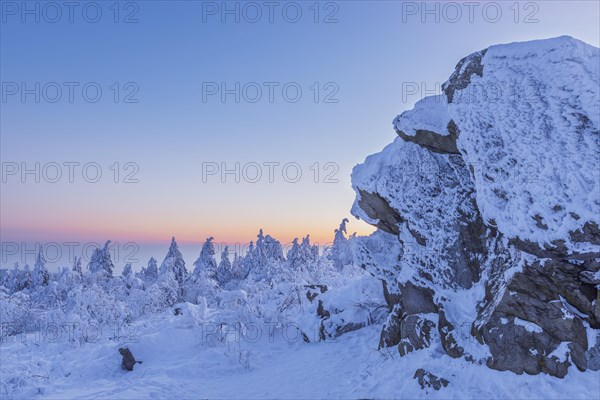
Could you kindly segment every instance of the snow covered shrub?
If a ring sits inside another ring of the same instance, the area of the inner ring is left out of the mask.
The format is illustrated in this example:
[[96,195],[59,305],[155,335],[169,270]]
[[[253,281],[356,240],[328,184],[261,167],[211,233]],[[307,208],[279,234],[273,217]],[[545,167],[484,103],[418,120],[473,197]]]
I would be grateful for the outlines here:
[[67,310],[68,314],[75,317],[80,320],[88,322],[96,322],[100,324],[110,324],[129,323],[133,320],[131,311],[124,302],[118,300],[108,292],[103,287],[93,283],[91,286],[79,286],[70,291],[67,300]]
[[38,330],[40,326],[41,321],[39,317],[39,313],[35,311],[28,294],[23,292],[18,292],[11,295],[4,289],[0,288],[0,319],[0,325],[2,330],[0,338],[3,342],[7,336],[19,334],[28,331]]

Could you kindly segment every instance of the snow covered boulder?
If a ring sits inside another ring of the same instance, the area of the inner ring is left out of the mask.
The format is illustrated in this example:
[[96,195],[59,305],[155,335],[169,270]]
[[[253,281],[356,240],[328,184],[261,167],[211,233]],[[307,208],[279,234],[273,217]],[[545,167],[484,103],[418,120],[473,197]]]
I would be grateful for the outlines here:
[[385,302],[382,297],[381,284],[379,280],[368,275],[345,286],[337,288],[329,288],[324,285],[305,285],[309,308],[312,321],[307,321],[306,331],[313,330],[315,316],[318,320],[318,340],[324,340],[336,338],[346,333],[358,330],[372,324],[382,322],[385,315]]
[[[398,137],[379,153],[370,156],[353,170],[352,181],[357,197],[351,212],[379,229],[369,237],[355,239],[355,262],[382,281],[389,314],[382,327],[380,346],[398,346],[401,353],[422,347],[431,340],[439,340],[448,355],[486,363],[490,368],[533,374],[542,372],[563,377],[571,364],[582,370],[598,367],[596,339],[600,326],[600,283],[597,278],[600,268],[600,77],[600,50],[570,37],[494,46],[467,56],[459,62],[440,95],[425,98],[393,120]],[[406,332],[404,325],[413,321],[414,330]],[[468,336],[474,336],[482,349]]]
[[421,368],[414,373],[413,378],[417,380],[422,389],[428,388],[432,388],[435,390],[439,390],[443,387],[448,387],[449,381],[444,378],[437,377],[437,376]]
[[448,113],[459,129],[457,145],[473,175],[478,207],[485,221],[496,227],[520,249],[541,257],[590,259],[600,257],[600,182],[598,178],[600,157],[600,132],[599,49],[572,38],[566,36],[553,39],[494,46],[463,59],[443,88],[448,100]]

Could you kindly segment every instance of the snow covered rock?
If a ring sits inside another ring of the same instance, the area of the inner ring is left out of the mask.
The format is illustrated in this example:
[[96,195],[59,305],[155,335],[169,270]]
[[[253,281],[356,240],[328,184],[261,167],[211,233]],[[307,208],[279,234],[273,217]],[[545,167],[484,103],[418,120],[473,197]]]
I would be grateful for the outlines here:
[[385,316],[384,310],[385,302],[382,297],[380,281],[367,275],[345,286],[333,288],[322,285],[305,285],[308,307],[312,317],[309,326],[306,331],[314,329],[314,318],[318,319],[318,340],[322,341],[336,338],[346,333],[354,331],[376,323],[382,323]]
[[428,388],[432,388],[435,390],[439,390],[443,387],[447,387],[449,383],[448,379],[438,377],[435,375],[420,368],[414,374],[413,378],[417,380],[422,389]]
[[[600,328],[600,295],[597,275],[600,268],[600,128],[599,49],[566,36],[547,40],[494,46],[467,56],[459,62],[440,95],[425,98],[393,120],[398,137],[381,152],[370,156],[353,170],[352,181],[357,197],[351,212],[379,229],[368,238],[355,238],[355,262],[382,281],[389,312],[381,332],[380,347],[397,346],[400,354],[426,347],[435,339],[451,357],[486,363],[490,368],[533,374],[542,372],[563,377],[573,363],[580,371],[597,364],[594,338]],[[474,336],[480,345],[474,344],[469,336]]]
[[540,257],[589,259],[600,257],[600,183],[598,179],[600,155],[599,73],[600,57],[599,49],[567,36],[553,39],[494,46],[470,56],[460,62],[444,88],[448,101],[448,112],[460,131],[457,143],[464,160],[472,170],[479,210],[487,223],[494,225],[518,247],[530,253],[535,245]]

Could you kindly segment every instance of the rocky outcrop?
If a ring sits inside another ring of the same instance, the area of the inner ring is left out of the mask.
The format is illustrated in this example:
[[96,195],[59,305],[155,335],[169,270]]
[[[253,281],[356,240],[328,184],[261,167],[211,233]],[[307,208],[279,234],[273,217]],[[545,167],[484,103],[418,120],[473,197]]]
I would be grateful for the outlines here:
[[596,106],[600,101],[598,67],[600,50],[566,36],[548,40],[491,47],[463,58],[443,87],[443,95],[427,97],[393,120],[397,138],[381,152],[372,156],[353,170],[352,181],[357,195],[352,214],[379,228],[371,237],[355,239],[355,261],[382,281],[389,314],[382,325],[379,347],[396,347],[401,355],[427,348],[437,340],[448,356],[486,364],[490,368],[530,374],[545,373],[563,378],[572,364],[579,369],[600,369],[600,340],[594,340],[600,331],[600,170],[600,117]]
[[453,324],[448,321],[442,307],[439,311],[439,318],[438,329],[442,347],[449,356],[453,358],[459,358],[464,355],[464,351],[463,347],[459,346],[455,337],[455,328]]
[[437,325],[437,307],[433,301],[433,291],[427,288],[419,287],[409,282],[400,287],[400,294],[397,298],[397,303],[393,305],[393,309],[384,324],[380,337],[379,348],[394,346],[398,346],[398,350],[401,355],[405,355],[415,350],[426,348],[431,344],[432,340],[435,336],[434,330]]
[[450,121],[447,128],[449,135],[441,135],[438,133],[427,130],[420,129],[416,130],[415,135],[411,136],[396,128],[396,132],[403,140],[415,143],[422,147],[426,148],[430,151],[445,154],[460,154],[456,142],[458,135],[458,131],[454,122]]
[[397,211],[393,209],[385,199],[377,193],[372,193],[359,189],[360,199],[358,202],[359,207],[371,218],[378,221],[376,225],[378,229],[380,229],[385,232],[397,235],[400,233],[399,224],[404,221]]
[[[544,263],[537,261],[514,275],[503,292],[496,294],[501,298],[488,302],[493,311],[482,310],[480,315],[484,317],[484,321],[479,320],[474,323],[474,335],[480,342],[488,345],[492,356],[488,361],[488,366],[496,369],[532,373],[544,372],[561,377],[566,375],[568,366],[574,363],[581,371],[587,368],[585,353],[588,348],[585,324],[595,328],[600,328],[593,304],[597,293],[592,285],[586,284],[579,279],[579,267],[568,263],[549,260]],[[568,351],[569,357],[564,354],[557,354],[557,349],[562,347]]]

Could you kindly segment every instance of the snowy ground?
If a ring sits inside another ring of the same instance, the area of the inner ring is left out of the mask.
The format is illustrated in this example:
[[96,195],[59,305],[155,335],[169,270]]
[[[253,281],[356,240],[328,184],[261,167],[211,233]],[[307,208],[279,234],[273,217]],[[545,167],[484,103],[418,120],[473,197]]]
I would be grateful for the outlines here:
[[[564,380],[545,375],[529,376],[491,370],[484,366],[453,359],[434,348],[416,352],[401,358],[394,349],[376,351],[380,326],[375,325],[344,335],[334,342],[306,343],[296,335],[293,326],[285,332],[265,325],[244,335],[236,335],[235,330],[231,329],[226,340],[217,340],[213,333],[218,316],[207,313],[192,305],[184,305],[184,315],[174,316],[171,312],[138,321],[122,335],[125,339],[110,339],[105,326],[97,343],[81,341],[81,330],[74,330],[72,343],[65,336],[52,343],[38,338],[32,333],[25,338],[10,338],[1,346],[2,398],[49,398],[53,399],[88,398],[134,399],[141,398],[236,398],[243,399],[266,398],[423,398],[600,398],[600,373],[591,371],[581,373],[572,367]],[[417,368],[424,368],[450,381],[449,386],[438,391],[421,389],[413,375]],[[136,358],[143,361],[131,373],[121,369],[118,348],[126,342]],[[87,331],[93,337],[93,328]]]

